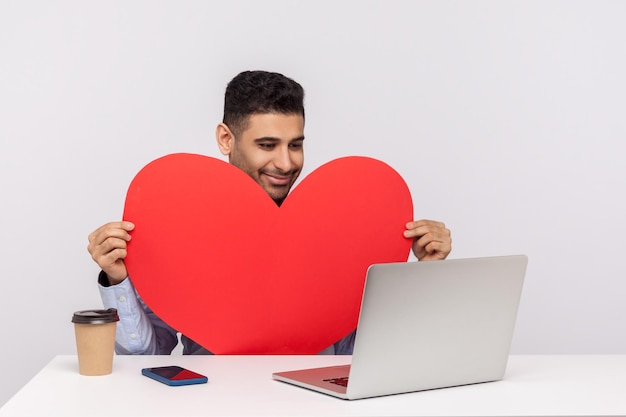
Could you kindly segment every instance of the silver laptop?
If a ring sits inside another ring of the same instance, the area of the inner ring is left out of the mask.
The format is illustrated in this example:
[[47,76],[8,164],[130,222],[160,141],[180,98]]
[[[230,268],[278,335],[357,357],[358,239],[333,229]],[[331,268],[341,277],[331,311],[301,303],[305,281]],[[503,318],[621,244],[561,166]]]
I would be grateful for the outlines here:
[[447,260],[442,261],[375,264],[368,268],[351,365],[280,372],[271,375],[274,379],[345,399],[356,399],[501,380],[506,369],[528,258],[523,255],[497,257]]

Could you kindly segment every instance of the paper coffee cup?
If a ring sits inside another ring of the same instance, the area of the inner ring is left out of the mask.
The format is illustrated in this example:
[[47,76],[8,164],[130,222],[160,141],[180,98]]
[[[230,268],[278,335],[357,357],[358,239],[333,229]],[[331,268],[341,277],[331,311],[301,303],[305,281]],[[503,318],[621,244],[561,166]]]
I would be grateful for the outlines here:
[[75,312],[72,319],[75,327],[75,333],[80,374],[89,376],[106,375],[111,373],[113,360],[116,328],[116,323],[119,319],[116,308],[107,309],[85,310]]

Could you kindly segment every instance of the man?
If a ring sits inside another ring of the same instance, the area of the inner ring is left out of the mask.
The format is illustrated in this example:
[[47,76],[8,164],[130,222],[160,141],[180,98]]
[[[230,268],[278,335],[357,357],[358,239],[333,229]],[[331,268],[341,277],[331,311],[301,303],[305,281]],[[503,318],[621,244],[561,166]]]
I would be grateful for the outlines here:
[[[225,94],[224,119],[216,128],[217,144],[222,154],[227,155],[230,163],[244,171],[258,183],[278,205],[282,203],[301,172],[304,160],[304,91],[298,83],[280,74],[261,71],[247,71],[238,75],[228,84]],[[120,320],[116,337],[116,350],[118,354],[170,354],[178,342],[177,332],[162,321],[144,304],[135,291],[124,264],[127,242],[131,239],[132,223],[126,221],[107,223],[90,234],[88,249],[93,259],[102,269],[99,278],[99,287],[105,307],[114,307],[118,309]],[[413,239],[413,252],[420,261],[445,259],[451,250],[450,232],[442,223],[426,219],[407,223],[404,236]],[[351,354],[354,340],[354,331],[320,353],[333,354]],[[183,335],[181,339],[184,354],[210,354],[207,350]]]

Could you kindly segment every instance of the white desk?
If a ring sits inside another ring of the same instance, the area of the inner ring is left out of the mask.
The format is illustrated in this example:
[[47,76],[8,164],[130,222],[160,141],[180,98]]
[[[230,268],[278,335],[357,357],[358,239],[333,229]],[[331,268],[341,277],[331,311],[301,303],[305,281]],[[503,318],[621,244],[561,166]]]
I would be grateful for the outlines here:
[[[294,416],[349,415],[378,416],[390,415],[433,416],[626,416],[626,355],[586,356],[529,355],[525,356],[511,356],[504,381],[353,401],[342,400],[272,380],[270,374],[274,371],[348,363],[351,357],[326,356],[115,356],[113,375],[97,377],[79,376],[76,356],[57,356],[0,410],[0,417],[71,416]],[[141,367],[177,364],[207,375],[210,383],[196,386],[170,387],[140,375]]]

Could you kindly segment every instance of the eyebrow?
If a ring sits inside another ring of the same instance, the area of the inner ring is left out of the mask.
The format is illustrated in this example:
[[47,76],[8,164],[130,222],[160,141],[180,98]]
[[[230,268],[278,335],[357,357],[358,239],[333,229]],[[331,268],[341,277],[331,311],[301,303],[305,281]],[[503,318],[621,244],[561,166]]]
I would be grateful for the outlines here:
[[[265,142],[270,142],[274,143],[281,142],[281,139],[276,137],[271,137],[267,136],[269,137],[263,137],[254,139],[255,144],[256,143]],[[306,138],[303,136],[299,136],[288,141],[291,142],[302,141]]]

